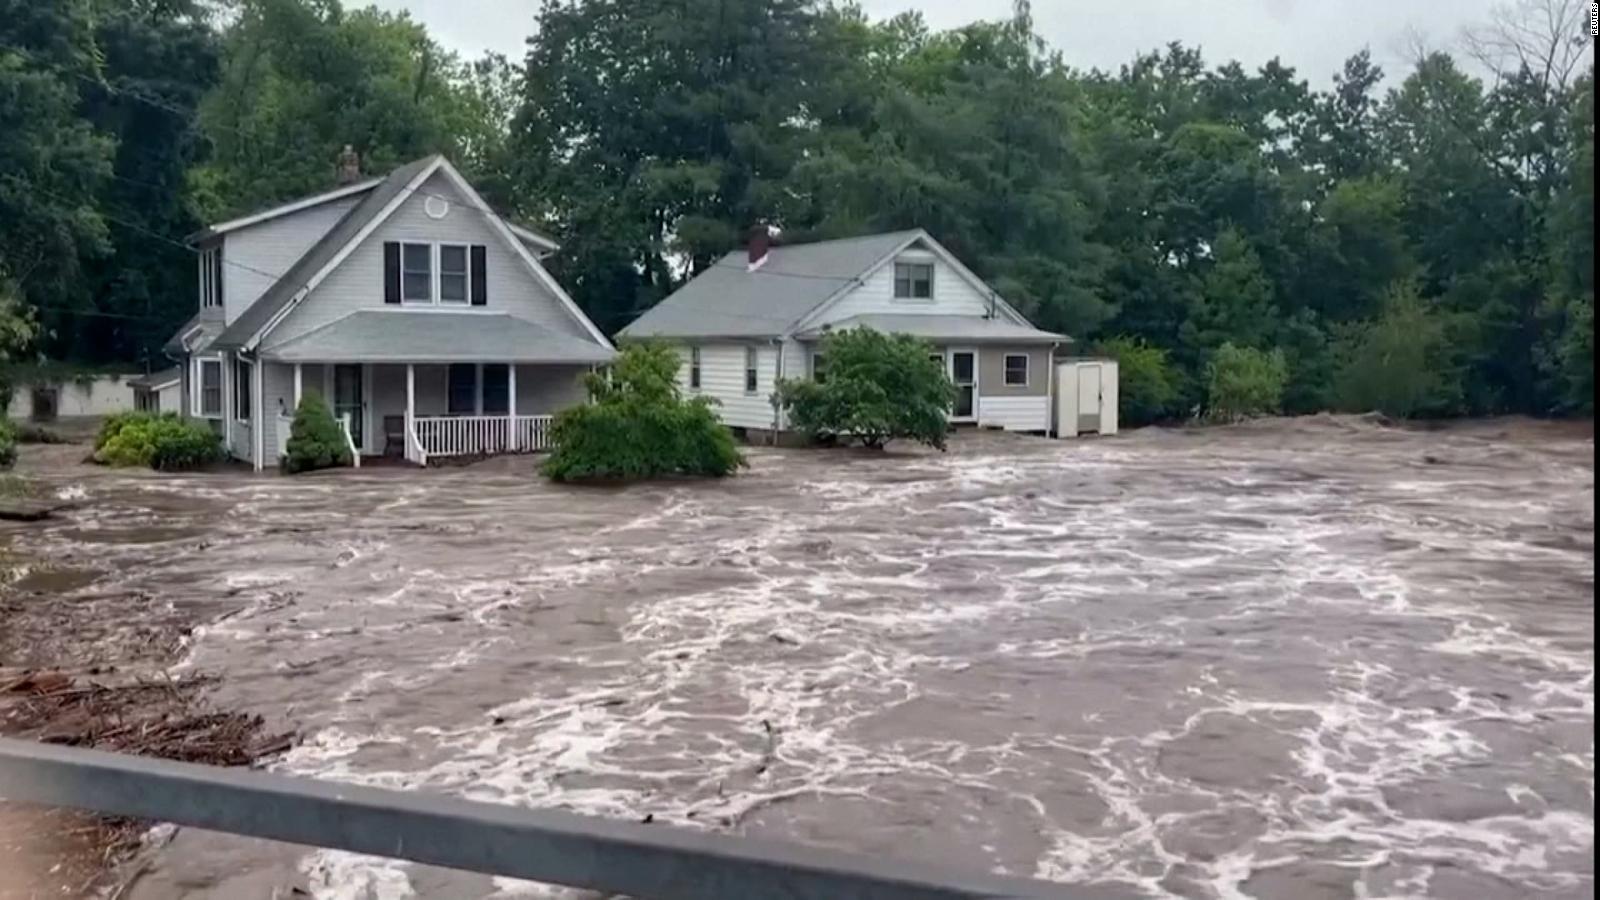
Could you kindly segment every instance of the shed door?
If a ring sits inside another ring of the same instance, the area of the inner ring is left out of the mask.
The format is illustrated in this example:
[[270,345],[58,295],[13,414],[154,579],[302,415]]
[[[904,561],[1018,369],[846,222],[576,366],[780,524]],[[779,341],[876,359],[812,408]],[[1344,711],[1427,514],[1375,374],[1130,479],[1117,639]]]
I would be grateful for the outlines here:
[[1092,431],[1098,433],[1100,429],[1101,395],[1101,367],[1097,365],[1081,365],[1078,369],[1078,428],[1079,432]]

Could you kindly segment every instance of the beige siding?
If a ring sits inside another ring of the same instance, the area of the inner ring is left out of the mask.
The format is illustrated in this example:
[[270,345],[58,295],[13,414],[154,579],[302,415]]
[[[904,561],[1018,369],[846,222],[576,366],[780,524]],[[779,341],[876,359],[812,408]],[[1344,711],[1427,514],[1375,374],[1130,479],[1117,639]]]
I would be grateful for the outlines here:
[[230,323],[253,303],[319,239],[323,236],[360,200],[358,196],[330,202],[231,232],[223,236],[223,295],[225,319]]
[[[770,399],[776,387],[778,347],[772,343],[752,344],[719,342],[701,345],[701,387],[697,393],[689,387],[690,345],[680,345],[675,348],[680,356],[679,383],[686,393],[696,393],[719,400],[718,413],[722,421],[731,427],[769,429],[773,427],[774,414]],[[749,345],[757,348],[757,390],[751,394],[745,391],[745,350]]]
[[[1044,396],[1049,393],[1050,365],[1050,348],[1046,346],[984,346],[980,351],[980,397],[1013,397]],[[1024,386],[1007,386],[1004,379],[1004,360],[1007,355],[1025,354],[1029,357],[1028,384]]]
[[[383,243],[389,241],[447,242],[483,244],[487,249],[487,306],[471,308],[508,313],[563,334],[586,338],[587,330],[536,277],[517,254],[495,231],[484,214],[470,206],[441,172],[426,181],[420,190],[407,197],[393,214],[343,261],[268,337],[263,345],[272,347],[361,309],[385,308],[383,288]],[[431,219],[423,209],[427,193],[449,198],[450,210],[443,219]],[[452,305],[446,309],[470,308]]]
[[925,314],[982,316],[990,310],[987,295],[930,252],[909,249],[897,259],[922,263],[931,262],[934,266],[933,295],[932,299],[898,299],[894,297],[894,262],[887,263],[869,276],[864,283],[843,297],[817,319],[808,321],[806,327],[811,328],[863,314]]

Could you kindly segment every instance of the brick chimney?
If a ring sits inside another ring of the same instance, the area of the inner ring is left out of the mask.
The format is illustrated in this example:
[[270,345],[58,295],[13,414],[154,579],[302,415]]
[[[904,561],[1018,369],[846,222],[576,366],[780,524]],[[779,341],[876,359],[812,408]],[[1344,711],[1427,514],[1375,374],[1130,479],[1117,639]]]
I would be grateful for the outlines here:
[[342,186],[352,184],[360,180],[362,176],[361,171],[360,157],[350,144],[345,144],[338,158],[336,172],[336,182]]
[[759,223],[749,229],[747,236],[748,267],[753,270],[764,262],[771,245],[771,238],[768,226],[764,223]]

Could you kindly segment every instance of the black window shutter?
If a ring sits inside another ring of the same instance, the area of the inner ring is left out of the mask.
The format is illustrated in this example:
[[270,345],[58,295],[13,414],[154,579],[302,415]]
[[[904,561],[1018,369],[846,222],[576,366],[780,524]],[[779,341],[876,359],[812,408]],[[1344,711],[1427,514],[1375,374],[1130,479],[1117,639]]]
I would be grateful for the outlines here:
[[487,299],[486,269],[486,245],[472,245],[470,249],[471,289],[471,305],[481,306],[486,305]]
[[388,304],[399,304],[401,300],[400,244],[396,242],[384,242],[384,301]]

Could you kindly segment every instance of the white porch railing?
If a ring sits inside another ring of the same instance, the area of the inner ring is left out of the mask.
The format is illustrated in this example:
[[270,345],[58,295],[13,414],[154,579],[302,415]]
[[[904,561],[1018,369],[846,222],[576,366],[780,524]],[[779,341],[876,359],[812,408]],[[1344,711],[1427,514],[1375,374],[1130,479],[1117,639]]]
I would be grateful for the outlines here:
[[361,457],[359,448],[355,444],[352,433],[352,419],[350,413],[345,413],[340,416],[339,422],[346,444],[351,456],[353,468],[361,467]]
[[427,466],[428,455],[418,436],[415,417],[407,412],[404,425],[404,454],[407,461],[420,466]]
[[278,459],[282,459],[287,453],[287,446],[291,436],[293,419],[287,416],[277,415],[275,425],[275,442]]
[[413,418],[415,436],[424,465],[428,457],[472,456],[506,453],[531,452],[548,449],[553,416],[520,416],[450,416]]

